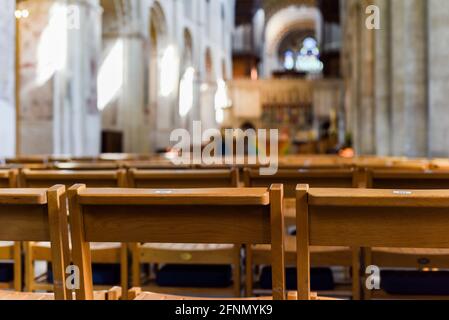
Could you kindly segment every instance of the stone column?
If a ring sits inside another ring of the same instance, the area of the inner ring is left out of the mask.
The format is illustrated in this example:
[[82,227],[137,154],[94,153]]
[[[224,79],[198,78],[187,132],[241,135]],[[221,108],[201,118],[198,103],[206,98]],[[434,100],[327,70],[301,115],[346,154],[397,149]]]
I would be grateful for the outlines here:
[[449,71],[447,67],[449,52],[448,36],[449,24],[449,1],[445,0],[428,0],[429,41],[428,45],[429,51],[429,72],[428,76],[429,92],[429,150],[430,156],[437,157],[449,157],[449,102],[448,98],[449,88]]
[[124,75],[122,95],[120,99],[119,108],[119,127],[122,128],[124,136],[124,151],[130,153],[146,153],[150,151],[150,132],[144,131],[144,103],[143,99],[144,95],[144,79],[146,70],[141,66],[145,65],[144,60],[145,51],[144,40],[139,34],[129,35],[122,38],[124,45]]
[[366,14],[366,8],[372,4],[372,0],[362,0],[359,13],[361,16],[359,21],[360,35],[360,51],[359,72],[360,89],[359,130],[360,138],[359,153],[372,155],[376,153],[375,146],[375,129],[374,125],[375,121],[374,104],[374,46],[375,42],[374,35],[374,30],[366,28],[365,22],[367,17]]
[[375,31],[375,110],[376,154],[380,156],[387,156],[391,154],[391,146],[390,142],[391,136],[391,83],[390,72],[391,68],[390,41],[391,32],[390,17],[390,10],[391,0],[376,0],[375,3],[379,8],[381,21],[381,29]]
[[396,0],[391,2],[392,26],[392,40],[391,44],[392,58],[392,131],[393,151],[394,155],[414,157],[427,155],[427,121],[428,113],[427,104],[427,13],[427,0]]
[[[77,156],[92,156],[100,154],[101,128],[101,119],[97,103],[97,79],[99,66],[101,42],[101,18],[102,10],[97,0],[80,0],[72,1],[68,11],[67,40],[67,63],[65,69],[56,74],[55,83],[56,92],[55,92],[53,129],[54,135],[54,153],[61,154],[69,154]],[[70,21],[70,14],[74,15]]]
[[15,50],[16,46],[15,37],[15,18],[14,14],[15,8],[15,0],[4,0],[0,2],[0,67],[1,65],[0,79],[0,157],[9,157],[15,154],[16,133],[15,105]]

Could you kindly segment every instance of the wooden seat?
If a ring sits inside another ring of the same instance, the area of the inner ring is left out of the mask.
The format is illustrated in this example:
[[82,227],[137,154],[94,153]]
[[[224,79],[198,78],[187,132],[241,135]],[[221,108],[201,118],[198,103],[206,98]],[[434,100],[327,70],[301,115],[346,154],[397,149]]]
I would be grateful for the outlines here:
[[[21,246],[20,242],[0,242],[0,260],[13,261],[14,265],[14,277],[12,282],[8,282],[0,283],[0,288],[7,289],[13,288],[17,291],[22,291],[22,265]],[[17,188],[17,182],[18,170],[12,169],[10,170],[0,170],[0,188]]]
[[[23,169],[20,175],[20,185],[27,188],[46,187],[56,184],[60,184],[65,185],[67,189],[74,184],[81,183],[94,187],[122,187],[126,186],[126,170],[39,170]],[[24,243],[25,253],[25,284],[26,290],[30,292],[43,290],[49,292],[52,288],[52,284],[48,283],[46,274],[35,277],[35,262],[40,261],[51,262],[51,254],[48,243]],[[128,286],[127,244],[119,246],[96,246],[92,247],[92,260],[94,263],[109,264],[120,264],[121,270],[121,285],[126,293]],[[107,287],[101,286],[96,286],[96,289],[102,290]]]
[[[419,270],[428,269],[444,269],[449,268],[449,250],[433,249],[399,248],[364,248],[365,264],[374,265],[385,268],[394,268],[415,269]],[[375,189],[393,189],[406,192],[412,190],[436,190],[449,189],[449,171],[440,168],[433,170],[423,170],[419,171],[415,170],[369,170],[367,173],[367,187]],[[389,298],[389,295],[384,292],[376,291],[365,293],[366,298]],[[398,298],[395,294],[394,298]]]
[[90,171],[111,170],[116,170],[120,168],[120,164],[119,163],[109,162],[99,162],[95,163],[81,162],[59,162],[52,165],[54,169],[59,170],[78,170]]
[[445,249],[449,248],[449,235],[447,231],[449,224],[448,214],[449,200],[449,191],[427,191],[417,190],[405,193],[394,190],[354,189],[316,189],[310,188],[306,185],[300,185],[297,190],[297,221],[298,235],[297,239],[298,255],[298,299],[310,299],[310,246],[333,246],[402,248]]
[[[272,184],[279,183],[284,185],[285,194],[284,205],[284,209],[287,226],[296,226],[296,188],[299,183],[306,183],[316,187],[324,187],[345,188],[358,187],[363,178],[363,172],[351,168],[329,169],[314,169],[294,168],[292,167],[288,169],[280,168],[275,175],[269,176],[265,176],[260,174],[259,170],[248,168],[244,170],[244,176],[245,186],[250,187],[266,187]],[[359,254],[360,250],[356,248],[341,247],[325,248],[316,248],[312,253],[313,267],[327,267],[340,266],[348,268],[347,274],[350,275],[349,268],[357,270],[360,268],[360,259]],[[254,274],[255,266],[260,266],[267,265],[270,260],[270,246],[251,246],[246,249],[246,291],[249,296],[253,295],[255,291],[254,286]],[[352,272],[352,286],[347,289],[347,285],[338,286],[338,288],[333,294],[351,296],[355,299],[359,299],[361,290],[358,272]],[[286,262],[287,266],[296,266],[296,250],[295,237],[288,236],[286,248]],[[337,163],[335,158],[323,158],[324,163]],[[330,295],[327,291],[325,295]]]
[[[180,245],[168,244],[134,244],[131,249],[132,255],[132,279],[134,287],[142,287],[141,266],[146,263],[160,265],[170,264],[187,265],[229,265],[233,267],[232,272],[233,286],[226,288],[160,287],[152,283],[151,279],[144,279],[145,289],[162,293],[169,292],[173,294],[210,294],[218,296],[226,296],[241,297],[241,246],[208,244],[209,245],[185,244]],[[128,174],[129,186],[135,188],[171,189],[196,188],[224,188],[237,187],[238,181],[238,169],[218,170],[149,170],[129,169]]]
[[[0,240],[5,241],[49,241],[52,243],[51,250],[51,254],[54,267],[54,298],[61,300],[71,299],[71,294],[67,288],[65,274],[66,268],[70,262],[70,255],[68,241],[68,229],[66,205],[66,195],[64,186],[55,186],[49,189],[0,189]],[[25,299],[30,300],[41,299],[41,296],[33,296],[32,294],[8,293],[6,297],[4,294],[2,298],[13,299]]]
[[285,289],[283,212],[282,207],[283,190],[281,185],[272,186],[269,191],[264,188],[249,188],[243,189],[233,188],[195,189],[89,189],[82,185],[70,188],[69,195],[74,264],[80,266],[81,278],[81,289],[76,291],[77,300],[93,299],[91,263],[88,244],[92,242],[174,243],[219,244],[271,244],[274,248],[272,256],[274,299],[286,299]]

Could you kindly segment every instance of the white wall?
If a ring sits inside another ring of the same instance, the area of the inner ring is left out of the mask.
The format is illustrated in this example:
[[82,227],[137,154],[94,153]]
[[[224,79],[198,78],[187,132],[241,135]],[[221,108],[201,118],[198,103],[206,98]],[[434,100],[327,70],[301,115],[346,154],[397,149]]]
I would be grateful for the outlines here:
[[11,156],[15,155],[15,101],[14,97],[15,69],[14,65],[15,49],[15,22],[14,18],[15,0],[2,0],[0,3],[0,64],[1,68],[0,77],[0,157]]
[[[211,103],[211,92],[202,93],[201,88],[206,80],[206,49],[211,51],[214,78],[210,84],[213,89],[218,79],[231,78],[232,70],[232,57],[231,38],[234,22],[234,0],[210,0],[208,7],[206,0],[143,0],[138,2],[128,2],[134,5],[132,9],[138,23],[131,26],[126,33],[120,32],[115,35],[119,38],[126,38],[135,43],[134,48],[126,53],[124,59],[125,68],[134,71],[127,77],[128,85],[124,85],[116,106],[118,119],[114,122],[114,112],[110,109],[104,111],[103,125],[124,132],[125,152],[146,152],[168,146],[171,131],[179,127],[190,128],[192,120],[200,120],[205,113],[214,113],[214,107]],[[194,99],[194,106],[187,116],[182,120],[179,115],[179,82],[183,74],[184,32],[186,28],[192,36],[192,59],[191,63],[195,70]],[[150,78],[150,68],[158,68],[157,72],[158,76],[167,72],[161,64],[163,54],[168,46],[174,47],[175,56],[170,67],[175,70],[172,92],[166,96],[159,95],[155,101],[146,101],[149,89],[158,90],[160,85],[148,84],[144,79]],[[150,35],[151,9],[158,7],[157,24],[158,33],[157,64],[150,62],[152,52]],[[213,117],[208,117],[206,127],[217,127]],[[150,112],[150,117],[156,118],[147,123],[140,121],[148,116],[145,111]],[[222,5],[225,13],[225,21],[221,19]],[[227,74],[222,74],[224,64]]]

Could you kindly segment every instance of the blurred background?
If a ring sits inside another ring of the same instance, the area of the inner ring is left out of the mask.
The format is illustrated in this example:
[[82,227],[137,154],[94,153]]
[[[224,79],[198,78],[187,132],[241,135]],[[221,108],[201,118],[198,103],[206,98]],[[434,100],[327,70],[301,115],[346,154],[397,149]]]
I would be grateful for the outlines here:
[[449,90],[449,18],[449,0],[104,0],[1,0],[0,8],[0,157],[35,154],[65,154],[87,156],[103,153],[155,153],[170,149],[170,133],[177,128],[192,129],[193,120],[202,120],[202,130],[235,128],[280,129],[280,154],[327,154],[423,157],[449,157],[449,104],[446,94]]

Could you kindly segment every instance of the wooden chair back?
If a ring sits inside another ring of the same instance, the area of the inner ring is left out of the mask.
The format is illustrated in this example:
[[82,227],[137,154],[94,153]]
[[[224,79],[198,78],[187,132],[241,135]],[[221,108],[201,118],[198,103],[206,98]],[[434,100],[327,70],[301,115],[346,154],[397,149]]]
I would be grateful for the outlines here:
[[283,184],[286,198],[296,198],[296,186],[299,184],[308,184],[313,187],[326,188],[347,188],[358,187],[362,173],[357,170],[351,169],[302,169],[298,168],[294,169],[279,169],[275,175],[267,176],[261,175],[258,169],[254,169],[246,168],[244,171],[244,182],[246,187],[268,187],[273,184]]
[[49,161],[47,156],[42,156],[36,155],[34,156],[24,156],[12,158],[6,158],[5,162],[7,163],[5,164],[45,164]]
[[11,170],[6,170],[0,169],[0,188],[16,188],[17,184],[18,170],[10,169]]
[[83,183],[91,187],[126,187],[126,170],[37,170],[23,169],[20,174],[20,186],[30,188],[47,188],[52,185],[56,184],[60,184],[64,185],[68,188],[75,184]]
[[69,199],[74,263],[80,268],[81,278],[81,287],[76,293],[77,299],[90,301],[93,297],[91,262],[89,247],[90,242],[168,243],[269,244],[273,245],[273,286],[275,299],[285,299],[284,240],[284,221],[282,204],[283,192],[282,185],[274,185],[268,190],[264,188],[254,188],[174,189],[170,190],[140,189],[90,189],[83,185],[76,185],[69,190]]
[[239,178],[237,169],[219,170],[209,170],[205,169],[201,170],[148,170],[130,169],[128,172],[128,179],[129,187],[136,188],[173,188],[177,189],[188,188],[212,188],[237,187],[238,185]]
[[398,190],[352,189],[311,189],[306,185],[299,185],[297,191],[297,227],[298,233],[297,240],[298,256],[298,298],[307,300],[311,299],[310,286],[310,246],[382,247],[395,248],[413,248],[434,249],[449,248],[449,221],[448,217],[449,199],[449,191],[427,190],[406,191]]
[[433,171],[427,170],[423,171],[411,170],[369,170],[367,173],[367,187],[375,189],[416,189],[414,190],[431,189],[435,190],[442,189],[449,189],[449,171]]
[[98,162],[94,163],[82,162],[59,162],[52,165],[53,169],[58,170],[81,171],[93,171],[112,170],[116,170],[120,168],[120,164],[119,163],[111,162]]
[[66,285],[66,268],[70,263],[70,255],[68,239],[68,230],[65,186],[55,186],[49,189],[0,189],[0,241],[47,241],[51,242],[51,249],[53,266],[55,299],[60,300],[71,300],[71,294]]

